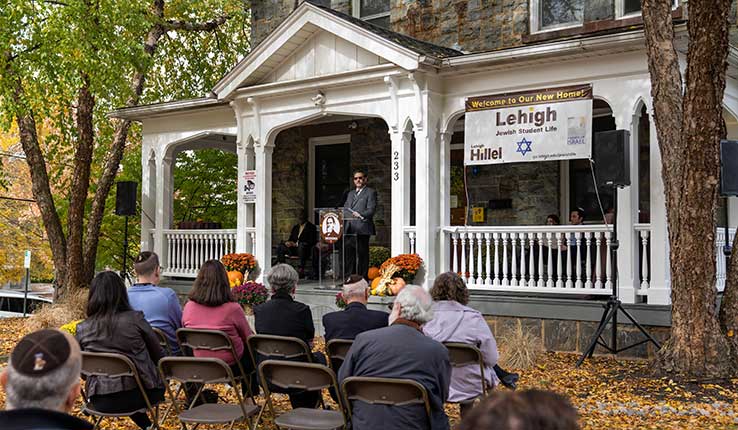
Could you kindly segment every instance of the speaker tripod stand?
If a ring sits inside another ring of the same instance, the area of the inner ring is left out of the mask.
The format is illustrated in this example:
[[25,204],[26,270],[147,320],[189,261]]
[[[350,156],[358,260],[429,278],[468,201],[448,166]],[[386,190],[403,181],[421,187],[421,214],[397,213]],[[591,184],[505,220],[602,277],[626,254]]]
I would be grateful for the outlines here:
[[[617,234],[617,223],[613,218],[613,236],[611,241],[609,250],[613,268],[612,291],[607,301],[604,305],[603,313],[599,324],[586,349],[576,363],[576,367],[580,366],[586,358],[591,358],[597,345],[599,345],[611,353],[615,354],[635,347],[648,342],[652,342],[659,349],[660,345],[647,331],[623,306],[618,295],[618,284],[619,278],[617,262],[617,252],[619,245]],[[618,349],[617,335],[618,313],[622,313],[644,335],[646,339]],[[602,335],[607,327],[607,324],[611,324],[611,341],[609,345],[602,339]],[[613,186],[613,208],[617,208],[617,186]]]

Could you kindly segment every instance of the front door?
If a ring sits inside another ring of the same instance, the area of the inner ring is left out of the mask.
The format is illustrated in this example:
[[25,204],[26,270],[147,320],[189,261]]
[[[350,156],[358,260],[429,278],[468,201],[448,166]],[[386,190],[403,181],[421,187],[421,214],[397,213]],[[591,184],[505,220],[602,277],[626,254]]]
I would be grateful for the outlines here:
[[351,169],[350,143],[341,143],[339,144],[324,144],[315,146],[315,155],[314,159],[315,179],[314,187],[315,193],[314,208],[334,207],[338,207],[343,205],[347,191],[350,187]]

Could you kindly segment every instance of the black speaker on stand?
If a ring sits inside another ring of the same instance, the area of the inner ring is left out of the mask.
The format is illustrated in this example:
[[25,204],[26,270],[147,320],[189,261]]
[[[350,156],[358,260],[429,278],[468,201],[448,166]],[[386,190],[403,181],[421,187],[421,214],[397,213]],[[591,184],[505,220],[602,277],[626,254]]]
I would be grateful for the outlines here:
[[115,214],[120,215],[125,217],[124,237],[123,246],[123,261],[121,273],[121,278],[125,281],[131,282],[127,269],[128,234],[128,217],[136,214],[136,207],[137,181],[120,181],[116,183],[116,203]]
[[[577,362],[576,367],[580,366],[587,357],[591,358],[597,345],[601,346],[611,353],[615,354],[650,341],[660,350],[660,345],[632,315],[623,307],[618,295],[619,278],[617,260],[617,251],[619,247],[619,242],[617,238],[617,222],[616,217],[613,221],[613,233],[609,251],[612,262],[612,292],[604,306],[600,322],[588,345]],[[615,130],[596,133],[594,138],[592,154],[593,172],[595,187],[602,185],[613,187],[613,209],[617,209],[617,194],[618,188],[630,185],[630,136],[628,130]],[[646,339],[624,347],[619,348],[617,342],[617,335],[618,313],[621,313],[633,323]],[[611,337],[609,346],[601,337],[608,323],[611,324]]]
[[720,192],[722,196],[726,198],[724,207],[725,223],[724,231],[725,239],[725,244],[723,248],[723,254],[730,260],[732,248],[729,238],[728,225],[728,208],[729,204],[728,197],[734,196],[738,196],[738,141],[728,140],[721,140],[720,145]]

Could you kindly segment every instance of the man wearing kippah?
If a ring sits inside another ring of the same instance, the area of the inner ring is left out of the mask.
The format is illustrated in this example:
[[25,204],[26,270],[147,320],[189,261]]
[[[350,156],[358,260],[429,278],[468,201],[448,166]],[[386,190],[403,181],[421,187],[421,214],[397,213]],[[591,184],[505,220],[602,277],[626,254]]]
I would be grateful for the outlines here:
[[30,429],[89,430],[94,426],[90,423],[68,414],[80,394],[81,351],[77,342],[70,334],[54,329],[44,329],[27,335],[21,339],[11,353],[7,367],[0,375],[0,384],[6,392],[6,411],[0,411],[0,426],[3,430]]
[[342,288],[342,296],[346,304],[345,310],[328,313],[323,316],[323,325],[325,329],[325,342],[336,339],[353,340],[359,334],[366,331],[388,326],[388,312],[367,309],[369,286],[362,276],[354,274],[347,279]]

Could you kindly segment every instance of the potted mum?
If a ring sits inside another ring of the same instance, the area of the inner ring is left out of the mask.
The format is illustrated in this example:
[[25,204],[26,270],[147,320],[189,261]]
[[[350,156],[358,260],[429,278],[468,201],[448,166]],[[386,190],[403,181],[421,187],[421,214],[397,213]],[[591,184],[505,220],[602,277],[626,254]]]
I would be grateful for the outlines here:
[[228,272],[229,280],[232,286],[238,285],[248,279],[249,273],[255,269],[257,263],[255,257],[249,253],[229,253],[220,258]]
[[232,289],[232,294],[235,300],[243,307],[244,311],[248,315],[253,315],[253,307],[266,302],[269,296],[267,289],[263,284],[253,281],[247,281],[242,284],[237,286]]

